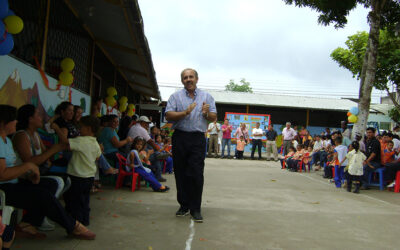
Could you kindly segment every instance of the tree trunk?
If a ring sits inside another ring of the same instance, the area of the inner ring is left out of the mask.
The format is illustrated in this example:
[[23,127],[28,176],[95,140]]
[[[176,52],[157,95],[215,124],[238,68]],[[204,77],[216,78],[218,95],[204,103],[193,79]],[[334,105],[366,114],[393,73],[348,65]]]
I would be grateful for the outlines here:
[[353,128],[352,133],[352,138],[354,139],[356,134],[364,135],[366,129],[368,118],[370,106],[371,99],[371,95],[373,84],[375,80],[375,76],[377,64],[377,57],[379,42],[381,11],[384,5],[386,0],[372,0],[371,5],[372,11],[369,13],[370,29],[366,53],[363,62],[360,84],[358,109],[359,109],[358,119]]

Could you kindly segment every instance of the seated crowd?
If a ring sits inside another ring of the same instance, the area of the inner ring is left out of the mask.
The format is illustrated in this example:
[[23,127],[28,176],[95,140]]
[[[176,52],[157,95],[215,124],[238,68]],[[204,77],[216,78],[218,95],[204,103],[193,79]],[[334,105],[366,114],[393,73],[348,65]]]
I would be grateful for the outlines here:
[[[161,176],[163,172],[173,173],[171,145],[171,139],[167,136],[169,131],[161,130],[155,126],[151,127],[151,136],[148,132],[150,121],[146,116],[123,117],[119,126],[120,118],[115,115],[105,115],[98,118],[101,102],[94,102],[90,116],[82,116],[83,111],[80,106],[75,106],[68,102],[62,102],[55,110],[55,115],[44,125],[39,111],[35,106],[30,104],[24,105],[18,109],[8,105],[0,105],[0,134],[2,138],[0,142],[0,188],[6,195],[6,205],[25,210],[21,222],[14,222],[9,225],[0,225],[0,248],[7,249],[11,246],[16,232],[17,236],[35,238],[45,238],[46,234],[39,231],[50,231],[56,229],[50,220],[62,226],[70,236],[81,239],[94,240],[97,235],[88,229],[90,222],[89,206],[90,194],[100,187],[100,176],[110,175],[116,178],[121,168],[127,172],[136,172],[156,192],[167,192],[169,187],[160,183],[167,180]],[[41,135],[48,136],[52,134],[52,138],[58,138],[51,145],[42,140]],[[121,155],[126,158],[125,166],[120,166],[117,155]],[[64,207],[58,199],[62,197],[64,201]],[[130,180],[125,180],[125,184],[129,185]],[[14,211],[13,218],[18,217]]]
[[376,129],[372,127],[368,127],[363,141],[361,135],[356,135],[355,141],[352,141],[340,131],[326,132],[311,137],[308,132],[304,136],[300,135],[296,135],[289,150],[280,155],[281,167],[293,172],[311,169],[313,165],[315,171],[324,170],[323,177],[331,180],[338,188],[342,187],[346,187],[348,192],[352,192],[352,183],[355,186],[354,193],[359,193],[361,189],[366,190],[370,188],[371,182],[376,176],[375,172],[380,169],[378,175],[383,173],[385,185],[388,189],[394,187],[397,172],[400,171],[400,144],[399,135],[389,132],[385,132],[381,135],[376,135]]

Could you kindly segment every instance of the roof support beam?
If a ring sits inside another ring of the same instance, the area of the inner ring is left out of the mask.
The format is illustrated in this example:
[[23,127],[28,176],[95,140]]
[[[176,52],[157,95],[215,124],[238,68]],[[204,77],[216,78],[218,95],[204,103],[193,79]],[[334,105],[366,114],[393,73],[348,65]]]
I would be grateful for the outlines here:
[[105,46],[121,50],[128,53],[135,55],[138,55],[138,51],[136,49],[124,46],[120,44],[105,40],[101,39],[96,37],[95,39],[96,43],[101,44]]
[[138,75],[142,76],[147,77],[147,74],[137,70],[124,66],[118,66],[119,69],[127,71],[135,74]]

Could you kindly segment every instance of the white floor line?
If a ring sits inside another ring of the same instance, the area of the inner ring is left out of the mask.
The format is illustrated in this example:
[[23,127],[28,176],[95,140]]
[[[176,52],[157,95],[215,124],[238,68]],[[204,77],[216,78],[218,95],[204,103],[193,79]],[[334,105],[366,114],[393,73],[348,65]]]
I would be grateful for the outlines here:
[[190,250],[191,248],[192,241],[195,233],[194,222],[192,219],[191,222],[189,226],[190,232],[190,234],[186,242],[186,246],[185,250]]
[[[377,198],[364,194],[360,194],[358,195],[363,196],[376,201],[383,203],[387,205],[395,206],[396,207],[400,207],[399,205],[393,204]],[[318,180],[307,175],[305,175],[301,173],[300,175],[304,177],[308,178],[314,181],[318,182],[328,185],[332,186],[331,185],[331,183],[326,182],[319,180]]]

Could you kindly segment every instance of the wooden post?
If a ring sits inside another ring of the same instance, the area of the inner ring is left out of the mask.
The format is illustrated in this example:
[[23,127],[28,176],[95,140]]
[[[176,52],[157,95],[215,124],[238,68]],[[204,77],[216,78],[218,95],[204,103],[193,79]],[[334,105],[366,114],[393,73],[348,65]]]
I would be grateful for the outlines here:
[[47,48],[48,30],[49,21],[50,9],[50,0],[47,0],[46,18],[45,22],[44,31],[43,45],[42,50],[41,64],[41,68],[44,70],[45,69],[46,53]]
[[306,118],[306,127],[310,126],[309,125],[309,114],[310,112],[309,111],[311,110],[307,109]]
[[246,105],[246,112],[248,115],[249,111],[249,105]]
[[94,92],[93,94],[94,88],[93,74],[94,72],[94,64],[95,48],[96,44],[95,41],[93,41],[92,46],[91,63],[90,68],[91,66],[90,73],[90,85],[89,94],[92,99],[94,94]]

